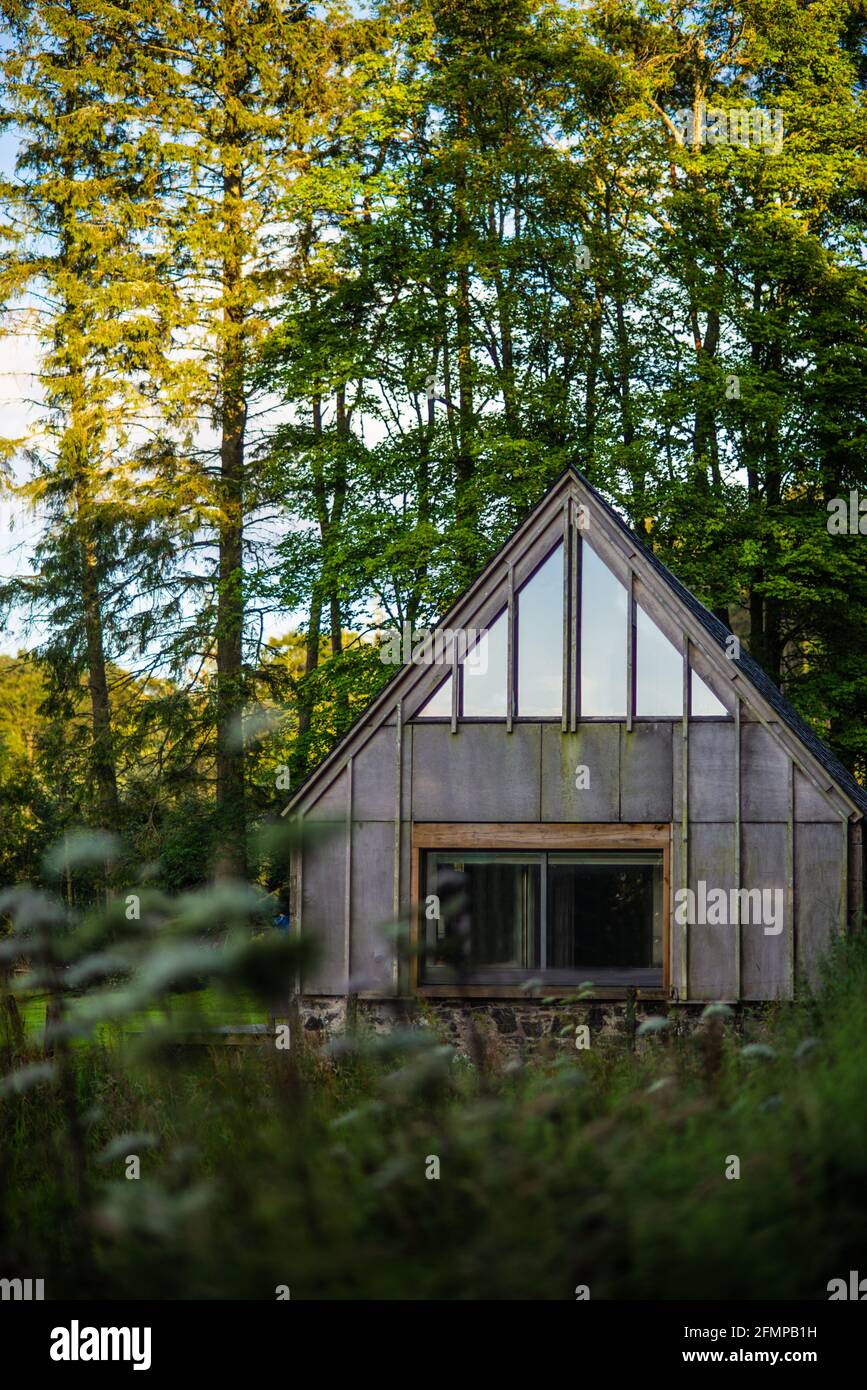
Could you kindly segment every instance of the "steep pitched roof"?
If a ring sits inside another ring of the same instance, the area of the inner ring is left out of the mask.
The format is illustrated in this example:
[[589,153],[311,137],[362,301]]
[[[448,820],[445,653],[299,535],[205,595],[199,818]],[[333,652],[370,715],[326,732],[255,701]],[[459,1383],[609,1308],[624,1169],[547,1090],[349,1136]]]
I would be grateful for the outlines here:
[[[794,708],[754,658],[744,651],[736,658],[728,657],[726,647],[731,632],[659,559],[656,555],[630,528],[612,505],[594,487],[577,467],[570,464],[549,488],[482,570],[477,578],[452,605],[436,626],[448,629],[453,614],[496,568],[503,555],[546,504],[573,479],[602,511],[632,549],[637,552],[700,625],[707,635],[765,702],[836,785],[862,813],[867,814],[867,793]],[[406,664],[399,667],[376,696],[369,703],[323,761],[296,789],[283,813],[289,812],[320,778],[337,763],[361,726],[392,702],[420,668]]]
[[[826,771],[834,782],[867,814],[867,792],[799,714],[755,659],[741,649],[740,658],[730,658],[751,684]],[[571,471],[630,542],[641,550],[647,560],[680,601],[690,610],[714,642],[725,652],[730,630],[688,590],[685,586],[634,533],[616,511],[577,468],[571,466]]]

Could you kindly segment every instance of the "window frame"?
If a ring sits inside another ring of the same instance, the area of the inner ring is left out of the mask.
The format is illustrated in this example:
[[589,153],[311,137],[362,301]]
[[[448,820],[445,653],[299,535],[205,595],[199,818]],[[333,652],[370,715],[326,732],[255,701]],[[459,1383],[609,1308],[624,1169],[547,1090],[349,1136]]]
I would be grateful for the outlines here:
[[[585,723],[625,724],[629,729],[635,724],[680,723],[685,714],[638,714],[637,610],[640,606],[646,617],[671,641],[649,607],[642,603],[631,582],[627,584],[627,632],[626,636],[627,708],[624,715],[590,715],[583,713],[581,696],[582,638],[581,606],[583,601],[584,546],[588,543],[596,558],[623,584],[622,576],[613,569],[603,551],[596,548],[574,526],[566,524],[562,534],[550,538],[507,602],[501,602],[485,625],[488,629],[504,617],[512,636],[507,642],[506,715],[465,715],[463,662],[455,662],[454,675],[457,685],[454,715],[422,715],[422,710],[439,688],[439,683],[423,697],[409,717],[410,722],[453,724],[496,724],[511,727],[517,724],[559,724],[565,734]],[[521,714],[519,693],[520,594],[561,546],[563,550],[564,592],[564,636],[562,660],[561,713],[550,715]],[[689,679],[685,682],[687,699],[686,719],[698,722],[731,722],[734,717],[708,677],[689,660]],[[692,711],[693,673],[704,682],[726,711],[722,714],[698,715]],[[683,660],[683,653],[677,643],[673,644]],[[510,698],[515,702],[510,713]]]
[[[425,936],[424,897],[424,856],[428,850],[505,851],[516,853],[591,851],[599,853],[662,852],[661,924],[662,928],[662,984],[631,983],[627,980],[594,986],[592,998],[625,998],[630,990],[638,990],[644,998],[668,998],[671,985],[671,867],[673,826],[669,823],[638,824],[632,823],[523,823],[415,822],[412,827],[411,848],[411,900],[414,906],[411,916],[411,992],[422,997],[531,998],[554,994],[567,997],[580,993],[583,980],[561,981],[550,975],[530,990],[521,983],[426,983],[421,976],[421,951]],[[539,972],[527,971],[527,979],[537,978]]]

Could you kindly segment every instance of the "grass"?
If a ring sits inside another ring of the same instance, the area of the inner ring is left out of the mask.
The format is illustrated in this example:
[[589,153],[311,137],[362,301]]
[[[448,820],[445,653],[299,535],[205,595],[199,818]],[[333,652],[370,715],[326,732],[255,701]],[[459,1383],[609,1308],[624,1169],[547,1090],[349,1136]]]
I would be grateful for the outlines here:
[[[268,1013],[255,997],[242,991],[227,992],[212,986],[197,992],[194,997],[195,1015],[202,1028],[255,1024],[268,1023]],[[35,1044],[45,1031],[46,996],[33,993],[17,993],[16,998],[19,1012],[27,1035]],[[132,1015],[125,1022],[121,1032],[135,1034],[150,1024],[162,1022],[167,1014],[164,1006],[156,1006]],[[117,1036],[117,1025],[107,1024],[96,1028],[96,1040],[110,1044]]]
[[[46,1278],[49,1297],[274,1298],[277,1285],[289,1285],[293,1298],[573,1299],[576,1285],[588,1284],[592,1298],[825,1299],[828,1281],[859,1267],[867,1241],[867,940],[863,934],[837,945],[820,990],[794,1004],[770,1007],[738,1034],[729,1021],[711,1017],[696,1036],[648,1035],[633,1054],[615,1040],[517,1065],[488,1047],[471,1063],[425,1030],[384,1040],[361,1035],[338,1050],[147,1049],[133,1038],[79,1045],[63,1065],[59,1086],[42,1085],[0,1100],[0,1273]],[[140,1158],[139,1180],[124,1177],[130,1153]],[[31,1040],[17,1064],[38,1060]]]

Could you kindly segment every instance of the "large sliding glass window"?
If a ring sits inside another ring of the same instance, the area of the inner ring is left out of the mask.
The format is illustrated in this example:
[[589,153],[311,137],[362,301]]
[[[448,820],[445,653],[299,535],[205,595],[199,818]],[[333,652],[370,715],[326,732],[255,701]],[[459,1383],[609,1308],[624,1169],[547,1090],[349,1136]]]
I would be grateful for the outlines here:
[[425,983],[482,984],[516,984],[532,977],[563,983],[590,981],[598,985],[662,985],[662,855],[658,852],[474,852],[429,850],[425,864],[425,927],[422,978]]
[[548,855],[547,904],[548,964],[553,968],[584,972],[605,971],[651,971],[662,967],[661,900],[661,856],[576,853]]
[[425,908],[426,918],[425,978],[472,978],[481,972],[490,977],[519,979],[536,966],[540,956],[542,854],[477,853],[460,851],[435,851],[427,854]]

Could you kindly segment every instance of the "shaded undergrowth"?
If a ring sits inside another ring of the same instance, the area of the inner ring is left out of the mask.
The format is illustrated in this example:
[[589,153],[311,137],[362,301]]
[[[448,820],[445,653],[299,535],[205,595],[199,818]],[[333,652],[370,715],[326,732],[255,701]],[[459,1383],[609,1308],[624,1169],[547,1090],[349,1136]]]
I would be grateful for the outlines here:
[[[302,1044],[298,1021],[287,1018],[289,1046],[236,1049],[179,1046],[176,1031],[183,971],[219,978],[222,988],[242,988],[264,1001],[297,969],[296,944],[248,933],[210,944],[208,961],[178,927],[179,909],[160,903],[157,928],[95,941],[93,923],[67,925],[67,944],[85,930],[86,946],[31,947],[32,986],[71,972],[78,992],[93,953],[116,953],[98,989],[61,1003],[45,1051],[4,1006],[6,1078],[0,1109],[0,1275],[45,1278],[48,1297],[271,1298],[285,1285],[293,1298],[573,1299],[577,1285],[588,1285],[591,1298],[827,1298],[827,1282],[857,1267],[867,1243],[867,939],[863,930],[834,946],[820,987],[793,1004],[771,1006],[738,1031],[722,1007],[709,1009],[698,1030],[678,1038],[670,1028],[647,1029],[632,1052],[618,1039],[594,1039],[585,1051],[558,1043],[522,1064],[488,1046],[482,1068],[426,1028],[376,1038],[360,1023],[352,1036],[329,1046]],[[163,1025],[145,1037],[104,1034],[107,1013],[140,1010],[148,989],[163,1000]]]

